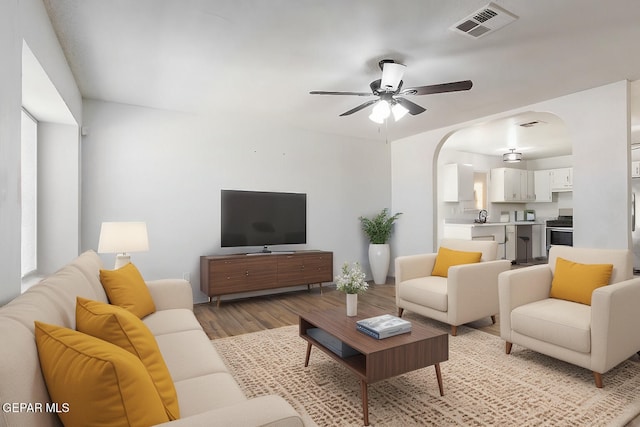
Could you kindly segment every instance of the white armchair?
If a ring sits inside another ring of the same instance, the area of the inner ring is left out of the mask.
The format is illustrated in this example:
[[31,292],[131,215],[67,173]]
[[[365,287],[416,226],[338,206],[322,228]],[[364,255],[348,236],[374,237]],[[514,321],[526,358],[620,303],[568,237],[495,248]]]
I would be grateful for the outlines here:
[[[506,342],[506,354],[511,353],[513,343],[587,369],[592,370],[597,388],[602,388],[602,375],[640,350],[640,335],[638,331],[640,324],[640,278],[632,279],[633,260],[630,250],[593,249],[555,246],[550,249],[548,264],[534,266],[502,273],[499,277],[500,319],[500,335]],[[558,257],[582,264],[613,264],[609,285],[596,288],[591,295],[591,305],[549,297]]]
[[457,335],[457,326],[489,316],[495,324],[495,315],[499,312],[498,293],[498,274],[510,269],[511,263],[507,260],[497,260],[497,242],[493,241],[442,239],[440,246],[457,251],[474,252],[483,252],[479,263],[452,266],[448,270],[448,277],[431,276],[435,264],[437,253],[424,254],[396,257],[395,262],[396,304],[398,308],[398,316],[402,316],[405,309],[451,325],[451,335]]

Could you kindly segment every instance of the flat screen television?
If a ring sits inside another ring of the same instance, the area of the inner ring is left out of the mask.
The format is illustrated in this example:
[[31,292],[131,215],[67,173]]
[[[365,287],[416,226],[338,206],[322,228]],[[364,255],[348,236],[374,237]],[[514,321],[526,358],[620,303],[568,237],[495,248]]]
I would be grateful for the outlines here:
[[306,244],[306,194],[302,193],[269,192],[233,190],[221,190],[221,247],[263,246],[274,245]]

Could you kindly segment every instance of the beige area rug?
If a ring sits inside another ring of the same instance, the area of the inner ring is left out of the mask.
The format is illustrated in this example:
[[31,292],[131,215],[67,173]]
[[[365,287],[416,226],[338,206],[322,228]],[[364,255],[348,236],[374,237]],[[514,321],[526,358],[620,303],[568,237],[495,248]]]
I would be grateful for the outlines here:
[[[434,367],[429,367],[369,385],[369,422],[375,426],[622,426],[640,412],[640,361],[636,355],[604,375],[604,389],[596,388],[590,371],[536,353],[515,345],[511,355],[505,355],[503,341],[497,337],[468,327],[459,327],[457,337],[450,337],[449,360],[441,364],[445,396],[439,395]],[[297,325],[212,341],[248,397],[277,393],[292,404],[303,416],[311,418],[320,426],[359,426],[363,424],[359,380],[344,368],[317,349],[312,350],[309,368],[304,367],[306,342],[298,336]],[[429,324],[444,331],[449,329],[434,322]],[[420,323],[430,323],[427,318]]]

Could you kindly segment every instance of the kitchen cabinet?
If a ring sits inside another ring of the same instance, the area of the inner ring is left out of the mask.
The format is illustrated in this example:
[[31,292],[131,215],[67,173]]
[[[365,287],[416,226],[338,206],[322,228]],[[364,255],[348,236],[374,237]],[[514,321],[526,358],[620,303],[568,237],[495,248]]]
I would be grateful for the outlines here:
[[443,190],[443,202],[454,202],[474,200],[473,177],[473,167],[470,165],[458,164],[454,163],[444,165],[442,169],[442,177],[444,185]]
[[552,192],[572,191],[572,168],[567,168],[552,169],[552,173],[551,188]]
[[535,177],[533,171],[529,171],[520,169],[508,168],[497,168],[491,170],[491,182],[490,187],[491,191],[490,202],[527,202],[535,200]]
[[631,164],[631,174],[632,178],[639,178],[640,176],[640,161],[633,161]]
[[535,193],[535,202],[552,202],[552,193],[551,189],[552,171],[550,170],[538,170],[534,171]]

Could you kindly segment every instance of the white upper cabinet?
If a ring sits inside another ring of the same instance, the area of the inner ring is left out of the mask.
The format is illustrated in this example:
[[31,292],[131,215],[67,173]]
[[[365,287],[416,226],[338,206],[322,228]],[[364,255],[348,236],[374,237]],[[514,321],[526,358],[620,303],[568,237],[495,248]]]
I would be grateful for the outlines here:
[[631,164],[631,174],[632,178],[636,178],[640,177],[640,161],[633,161]]
[[551,191],[554,192],[572,191],[572,168],[567,168],[552,169]]
[[491,170],[491,182],[490,186],[491,192],[490,198],[492,202],[526,202],[535,200],[535,184],[533,171],[529,171],[520,169],[506,168],[497,168]]
[[552,171],[550,170],[538,170],[534,171],[535,189],[535,202],[552,202],[552,193],[551,189]]
[[474,200],[473,177],[473,167],[469,165],[459,164],[454,163],[452,164],[447,164],[442,167],[443,191],[443,202],[454,202]]

